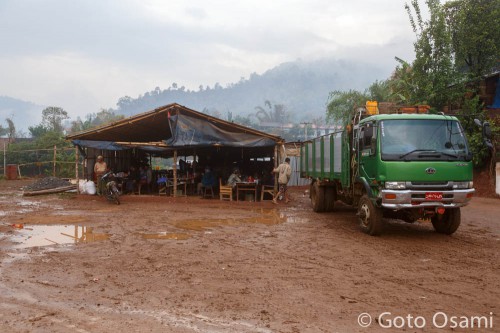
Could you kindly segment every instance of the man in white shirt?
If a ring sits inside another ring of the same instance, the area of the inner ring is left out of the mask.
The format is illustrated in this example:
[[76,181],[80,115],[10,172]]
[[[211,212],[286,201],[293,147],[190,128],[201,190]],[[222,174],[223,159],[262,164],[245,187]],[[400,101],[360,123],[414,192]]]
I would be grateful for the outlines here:
[[290,200],[287,189],[287,185],[291,176],[290,158],[286,157],[284,162],[280,164],[277,168],[273,169],[273,173],[278,173],[278,179],[279,191],[273,199],[273,203],[277,204],[277,198],[282,195],[287,204]]

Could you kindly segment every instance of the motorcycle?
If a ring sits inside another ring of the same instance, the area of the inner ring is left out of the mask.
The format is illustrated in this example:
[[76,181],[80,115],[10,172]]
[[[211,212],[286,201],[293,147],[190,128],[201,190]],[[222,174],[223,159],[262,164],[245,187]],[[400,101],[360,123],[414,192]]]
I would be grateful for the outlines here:
[[119,205],[120,203],[120,198],[119,200],[120,193],[117,187],[117,183],[113,180],[114,176],[113,172],[109,171],[101,177],[100,181],[101,183],[101,188],[103,193],[102,193],[109,201],[114,202]]

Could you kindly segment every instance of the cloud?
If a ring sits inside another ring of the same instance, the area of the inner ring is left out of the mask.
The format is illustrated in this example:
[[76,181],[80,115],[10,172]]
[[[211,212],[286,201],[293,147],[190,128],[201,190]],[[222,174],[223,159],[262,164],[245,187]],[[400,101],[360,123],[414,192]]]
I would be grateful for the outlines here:
[[173,81],[190,89],[197,89],[199,85],[225,84],[238,81],[254,72],[261,73],[281,63],[298,59],[315,59],[323,57],[332,57],[384,62],[390,67],[395,56],[411,56],[413,36],[402,2],[390,0],[309,0],[267,1],[192,0],[188,2],[156,0],[104,0],[98,1],[66,0],[3,0],[0,4],[0,78],[0,90],[2,94],[46,105],[62,106],[71,114],[85,115],[103,108],[114,107],[119,97],[127,95],[134,97],[157,86],[168,87]]

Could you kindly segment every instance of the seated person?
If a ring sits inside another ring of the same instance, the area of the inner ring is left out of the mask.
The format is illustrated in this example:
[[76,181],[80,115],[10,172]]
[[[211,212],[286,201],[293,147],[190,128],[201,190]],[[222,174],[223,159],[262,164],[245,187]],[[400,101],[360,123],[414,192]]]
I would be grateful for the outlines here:
[[134,193],[139,175],[135,167],[134,166],[130,166],[127,176],[125,180],[125,189],[124,193]]
[[197,187],[197,191],[199,195],[202,195],[203,188],[216,186],[216,179],[210,168],[207,167],[203,175],[200,183],[198,183]]
[[228,186],[232,186],[234,190],[237,182],[241,182],[242,181],[240,177],[241,177],[241,175],[238,169],[235,169],[231,175],[229,177],[227,183]]

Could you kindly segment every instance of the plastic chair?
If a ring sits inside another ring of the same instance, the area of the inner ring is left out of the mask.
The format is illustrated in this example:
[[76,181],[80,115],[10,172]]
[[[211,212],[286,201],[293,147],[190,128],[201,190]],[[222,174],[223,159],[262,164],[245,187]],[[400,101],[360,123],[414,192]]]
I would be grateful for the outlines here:
[[164,177],[160,178],[159,178],[157,182],[158,186],[158,194],[161,195],[171,195],[171,192],[173,188],[173,182],[168,179]]
[[219,192],[220,200],[227,200],[232,201],[232,188],[231,186],[223,185],[222,182],[221,178],[219,178],[219,186],[220,190]]
[[213,186],[204,186],[203,191],[203,198],[209,197],[214,198],[214,193]]

